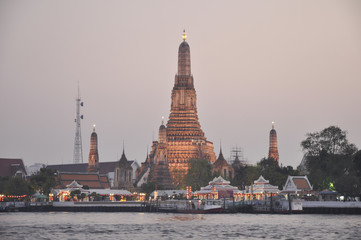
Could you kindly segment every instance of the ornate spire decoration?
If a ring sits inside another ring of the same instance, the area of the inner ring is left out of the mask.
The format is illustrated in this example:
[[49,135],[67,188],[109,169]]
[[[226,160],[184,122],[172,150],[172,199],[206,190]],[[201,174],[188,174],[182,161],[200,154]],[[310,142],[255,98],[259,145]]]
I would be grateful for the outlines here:
[[271,158],[274,159],[278,164],[279,160],[278,146],[277,141],[277,134],[275,129],[274,128],[274,122],[272,122],[272,128],[270,132],[270,138],[269,153],[268,158]]
[[182,37],[183,41],[186,41],[187,37],[187,35],[185,31],[186,30],[183,30],[183,33]]

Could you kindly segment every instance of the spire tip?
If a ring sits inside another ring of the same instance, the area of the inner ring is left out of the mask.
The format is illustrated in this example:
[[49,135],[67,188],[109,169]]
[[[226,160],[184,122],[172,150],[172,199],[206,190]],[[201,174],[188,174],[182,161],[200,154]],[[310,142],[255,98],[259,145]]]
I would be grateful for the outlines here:
[[183,36],[182,37],[183,41],[186,41],[187,37],[187,35],[184,29],[183,32]]

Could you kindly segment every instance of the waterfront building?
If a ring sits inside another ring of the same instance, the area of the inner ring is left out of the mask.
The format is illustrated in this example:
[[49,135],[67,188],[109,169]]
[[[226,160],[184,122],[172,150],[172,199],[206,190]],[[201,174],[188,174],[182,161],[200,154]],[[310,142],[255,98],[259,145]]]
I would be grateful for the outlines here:
[[[97,188],[91,189],[84,189],[84,186],[78,182],[74,180],[70,184],[66,185],[66,188],[61,188],[53,189],[51,194],[53,195],[51,196],[57,196],[60,202],[63,202],[71,200],[74,201],[96,201],[100,200],[113,201],[124,199],[127,197],[133,196],[132,193],[126,190],[110,189]],[[72,200],[71,196],[71,192],[77,191],[75,190],[78,190],[80,194],[84,194],[86,196],[82,199],[77,199],[76,195]],[[97,194],[99,199],[95,199],[95,198]]]
[[158,197],[162,197],[166,199],[170,199],[174,198],[175,199],[183,197],[184,198],[186,196],[187,192],[187,190],[177,190],[173,189],[175,190],[157,190],[153,191],[150,195],[150,197],[154,199]]
[[271,158],[278,163],[279,163],[279,157],[277,141],[277,134],[275,129],[274,128],[274,121],[272,124],[272,128],[270,132],[269,142],[270,142],[269,148],[269,152],[268,156],[269,160]]
[[219,175],[224,179],[232,180],[234,176],[234,169],[225,159],[222,153],[222,148],[220,148],[220,152],[218,157],[214,164],[212,166],[212,170],[213,174],[215,174]]
[[215,177],[211,182],[210,180],[209,185],[203,187],[198,191],[194,192],[194,196],[200,199],[222,199],[224,198],[229,199],[234,198],[235,201],[239,201],[241,192],[237,187],[233,186],[230,185],[230,181],[228,181],[219,176],[220,177]]
[[306,175],[304,176],[288,176],[288,177],[284,186],[283,189],[282,193],[286,194],[290,194],[302,196],[307,196],[314,194],[313,187],[310,183]]
[[25,179],[27,173],[22,159],[1,158],[0,158],[0,177],[21,177]]
[[250,186],[246,186],[246,189],[242,191],[241,197],[246,201],[256,199],[258,200],[273,196],[279,195],[280,191],[277,186],[274,186],[269,183],[269,180],[267,180],[261,175],[258,179],[254,181],[254,183]]
[[[143,165],[142,173],[138,181],[142,182],[145,179],[155,179],[150,172],[149,165],[154,164],[155,158],[162,157],[163,165],[168,165],[169,170],[174,183],[176,179],[183,178],[188,169],[188,163],[190,159],[206,159],[211,163],[215,163],[216,157],[213,148],[213,143],[207,140],[204,133],[201,128],[198,117],[197,110],[197,99],[193,76],[191,72],[191,68],[190,47],[186,40],[186,35],[184,31],[183,40],[179,47],[178,54],[178,71],[175,77],[174,85],[171,96],[171,108],[169,118],[167,123],[164,127],[164,132],[166,136],[163,149],[156,154],[150,156],[149,163]],[[161,143],[153,142],[152,151],[161,147]],[[145,174],[150,174],[149,178]]]
[[337,198],[339,194],[338,193],[338,192],[327,189],[324,190],[320,192],[318,192],[319,201],[337,201]]

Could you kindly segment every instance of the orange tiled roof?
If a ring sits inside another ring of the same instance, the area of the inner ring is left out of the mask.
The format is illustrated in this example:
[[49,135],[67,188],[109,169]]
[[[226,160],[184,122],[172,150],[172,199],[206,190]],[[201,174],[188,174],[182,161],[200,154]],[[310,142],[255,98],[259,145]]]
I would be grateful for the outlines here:
[[59,173],[56,179],[58,183],[56,188],[64,188],[68,185],[75,180],[78,183],[84,186],[85,185],[89,186],[89,188],[97,188],[99,189],[110,188],[110,186],[109,181],[107,176],[101,176],[97,173],[67,173],[61,172],[63,173]]
[[76,180],[78,182],[82,180],[89,181],[95,181],[99,180],[99,177],[97,173],[93,174],[67,174],[61,173],[61,179],[64,180]]
[[[85,185],[89,186],[89,188],[103,188],[103,187],[100,181],[78,181],[75,179],[74,179],[76,182],[84,186]],[[62,185],[66,186],[72,183],[74,181],[72,180],[65,180],[67,181],[62,181]]]
[[307,179],[299,179],[293,178],[293,181],[297,188],[298,189],[311,189],[311,188],[308,184],[306,180]]

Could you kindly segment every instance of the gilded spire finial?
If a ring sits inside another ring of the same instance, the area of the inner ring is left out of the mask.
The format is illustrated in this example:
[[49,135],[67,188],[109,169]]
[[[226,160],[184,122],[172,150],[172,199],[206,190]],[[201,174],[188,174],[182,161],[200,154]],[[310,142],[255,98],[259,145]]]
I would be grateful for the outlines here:
[[274,124],[275,122],[273,120],[272,125],[272,129],[274,129]]
[[162,125],[164,125],[164,116],[162,116]]
[[183,32],[183,36],[182,37],[183,41],[185,41],[187,37],[187,35],[184,29]]
[[93,125],[93,132],[95,132],[95,129],[96,125],[94,123]]

